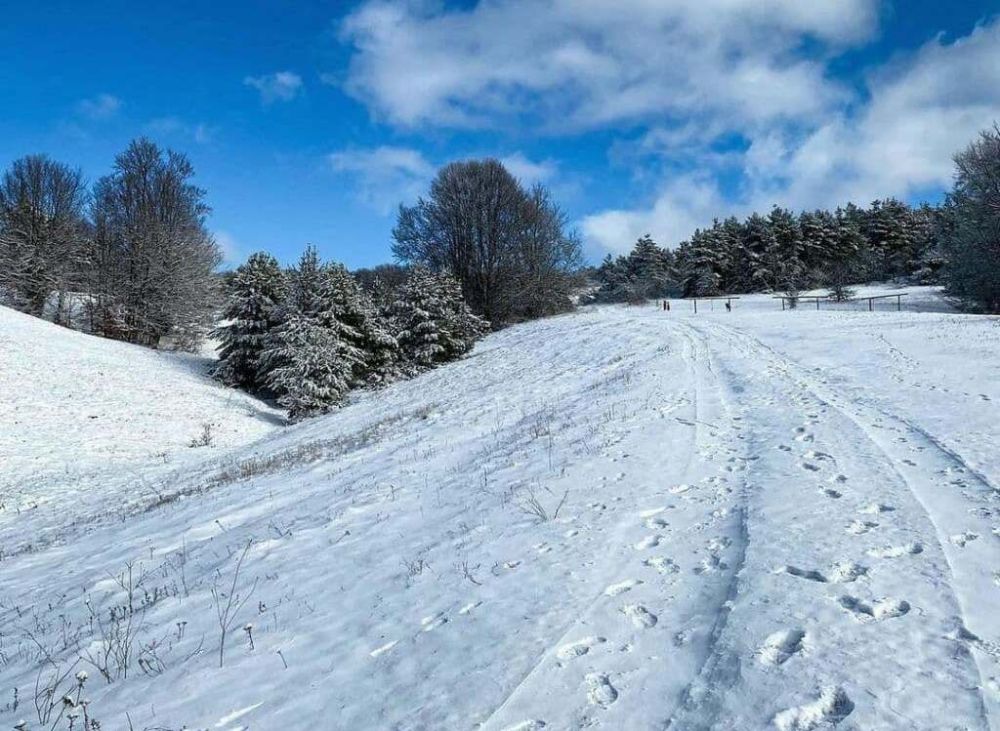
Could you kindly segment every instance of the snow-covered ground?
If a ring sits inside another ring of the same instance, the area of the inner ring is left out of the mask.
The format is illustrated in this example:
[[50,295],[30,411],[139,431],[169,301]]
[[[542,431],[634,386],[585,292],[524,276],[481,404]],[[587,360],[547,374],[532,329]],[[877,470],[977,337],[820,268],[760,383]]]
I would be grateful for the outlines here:
[[[1000,320],[950,313],[929,290],[913,290],[903,309],[802,308],[786,313],[768,296],[742,297],[728,314],[723,307],[598,307],[490,335],[463,361],[357,399],[338,413],[264,435],[269,421],[228,406],[232,441],[260,439],[229,451],[189,448],[199,411],[173,393],[157,412],[108,409],[124,417],[117,429],[90,416],[57,368],[44,378],[28,366],[30,329],[6,311],[0,321],[0,403],[20,403],[24,416],[0,424],[4,476],[18,477],[0,496],[0,724],[46,728],[35,709],[36,689],[76,694],[74,672],[87,670],[88,712],[108,729],[757,729],[1000,729]],[[189,363],[128,348],[137,360],[130,383],[101,379],[146,408],[140,389]],[[137,441],[141,423],[164,445],[116,456],[107,447]],[[79,350],[97,363],[125,346],[79,337]],[[49,468],[57,458],[109,477],[107,485]],[[113,458],[142,475],[141,484],[114,476]],[[73,363],[74,378],[90,384],[89,366]],[[32,510],[23,483],[47,498]],[[29,406],[53,415],[31,427]],[[155,465],[165,447],[185,456]],[[200,402],[211,402],[212,385],[201,380]],[[221,626],[228,628],[220,669]]]

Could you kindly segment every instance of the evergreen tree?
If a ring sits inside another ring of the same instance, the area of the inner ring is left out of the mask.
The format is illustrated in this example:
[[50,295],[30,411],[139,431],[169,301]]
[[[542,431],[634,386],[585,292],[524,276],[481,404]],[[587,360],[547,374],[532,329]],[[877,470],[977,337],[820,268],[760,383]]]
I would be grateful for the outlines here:
[[671,288],[670,256],[656,244],[650,236],[646,234],[638,240],[626,261],[626,274],[631,283],[631,287],[636,293],[644,298],[654,298],[668,295]]
[[802,213],[798,220],[803,244],[802,248],[801,259],[807,282],[815,282],[822,279],[823,273],[832,257],[832,253],[837,247],[838,226],[833,214],[824,210]]
[[319,258],[316,248],[312,245],[308,245],[300,258],[297,266],[288,272],[288,289],[287,306],[290,313],[298,313],[310,318],[315,317],[321,306],[321,292],[327,273]]
[[867,235],[875,257],[877,268],[873,273],[878,279],[905,274],[908,270],[908,265],[913,261],[916,245],[916,232],[909,207],[900,201],[891,198],[883,201],[877,200],[873,202],[869,215]]
[[776,277],[776,288],[783,290],[790,296],[796,296],[802,285],[804,269],[801,257],[803,249],[802,235],[798,220],[790,211],[774,206],[767,221],[775,238],[777,261],[772,263]]
[[343,345],[341,352],[349,361],[351,376],[351,385],[356,387],[386,383],[394,378],[399,345],[389,332],[375,310],[370,299],[343,266],[338,264],[327,268],[319,296],[321,306],[315,317],[318,324],[330,330]]
[[258,388],[262,383],[258,376],[261,356],[268,332],[278,324],[285,286],[283,274],[275,258],[263,251],[251,255],[245,263],[239,267],[231,283],[228,304],[223,316],[229,323],[216,330],[216,335],[221,341],[220,358],[213,374],[228,385],[252,391]]
[[748,219],[744,228],[744,248],[747,253],[747,260],[750,271],[749,291],[772,290],[776,289],[779,278],[780,261],[777,251],[777,240],[770,226],[769,220],[759,214],[754,213]]
[[717,239],[711,230],[702,231],[696,230],[689,243],[685,252],[686,256],[683,285],[684,296],[688,297],[709,296],[720,294],[720,278],[716,268],[719,260],[718,243]]
[[275,365],[267,370],[264,377],[267,387],[278,396],[278,404],[289,410],[289,418],[293,421],[328,412],[338,405],[349,391],[353,379],[351,352],[332,330],[307,317],[295,314],[271,332],[268,341],[270,359]]
[[390,306],[387,313],[402,355],[411,370],[423,369],[458,358],[470,350],[475,341],[487,331],[488,323],[474,315],[465,304],[459,284],[452,277],[433,273],[423,267],[415,267],[411,272],[408,280],[398,292],[397,298]]

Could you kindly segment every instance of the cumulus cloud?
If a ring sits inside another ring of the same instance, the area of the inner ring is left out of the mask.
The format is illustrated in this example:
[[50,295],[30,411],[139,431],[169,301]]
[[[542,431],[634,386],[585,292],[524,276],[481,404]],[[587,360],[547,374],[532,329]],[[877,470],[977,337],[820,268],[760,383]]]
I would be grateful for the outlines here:
[[[585,216],[579,223],[592,250],[622,250],[647,231],[663,243],[675,244],[715,218],[769,209],[773,203],[800,210],[889,196],[910,197],[950,184],[953,154],[1000,116],[1000,18],[983,24],[966,37],[951,41],[935,37],[863,77],[844,80],[833,61],[876,38],[883,4],[880,0],[529,0],[482,0],[457,6],[433,0],[368,0],[342,20],[339,33],[352,50],[350,64],[336,81],[381,120],[406,130],[491,128],[556,136],[612,133],[608,162],[630,171],[639,194],[634,204]],[[513,156],[504,161],[525,181],[548,180],[555,168]]]
[[502,157],[500,161],[510,173],[524,185],[529,186],[539,183],[546,183],[550,181],[557,175],[558,165],[552,160],[534,161],[526,157],[521,151]]
[[357,182],[360,197],[367,204],[383,215],[388,214],[400,203],[412,201],[424,191],[435,172],[435,167],[417,150],[403,147],[382,146],[372,149],[362,149],[344,150],[328,155],[328,162],[334,171],[352,176]]
[[[695,227],[709,225],[713,217],[767,210],[775,204],[798,210],[841,205],[850,201],[866,204],[875,199],[893,196],[905,199],[925,191],[948,188],[953,176],[952,156],[972,140],[978,132],[1000,118],[1000,21],[994,21],[949,44],[938,37],[867,78],[867,102],[838,109],[825,121],[807,127],[805,133],[772,126],[745,132],[750,143],[747,150],[724,163],[738,166],[743,185],[738,195],[723,196],[718,178],[702,178],[692,194],[692,182],[683,176],[661,189],[648,206],[601,212],[585,218],[582,227],[595,249],[620,250],[627,247],[638,231],[650,231],[663,242],[674,244],[686,238]],[[720,171],[707,157],[709,171]],[[707,209],[703,201],[715,199]]]
[[303,88],[303,80],[299,75],[290,71],[281,71],[256,77],[248,76],[244,78],[244,85],[252,87],[258,91],[262,103],[269,104],[276,102],[287,102],[296,98],[301,92]]
[[122,106],[122,101],[118,98],[110,94],[103,93],[94,97],[82,100],[77,105],[77,111],[82,116],[95,121],[105,120],[113,117],[118,113]]
[[[470,9],[445,9],[436,3],[395,0],[373,0],[348,16],[341,27],[342,37],[355,48],[346,83],[347,90],[394,123],[408,125],[488,126],[524,116],[552,127],[585,128],[658,116],[723,113],[745,122],[819,116],[847,93],[824,75],[823,49],[859,42],[870,35],[877,25],[878,0],[675,0],[669,3],[646,0],[515,0],[477,3]],[[808,56],[802,49],[804,39],[815,40],[815,49]]]

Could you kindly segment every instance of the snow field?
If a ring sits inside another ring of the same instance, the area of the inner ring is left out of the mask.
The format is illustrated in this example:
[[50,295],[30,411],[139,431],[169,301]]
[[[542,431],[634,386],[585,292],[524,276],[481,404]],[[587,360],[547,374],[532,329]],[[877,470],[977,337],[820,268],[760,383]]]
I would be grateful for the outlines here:
[[[135,728],[474,728],[493,729],[658,728],[996,728],[1000,714],[1000,504],[997,412],[999,358],[997,321],[942,312],[782,312],[773,299],[742,298],[732,313],[605,307],[512,328],[480,342],[470,358],[377,393],[361,394],[341,412],[274,433],[249,446],[164,472],[150,466],[142,499],[124,479],[52,510],[0,511],[4,544],[22,548],[44,534],[47,544],[10,553],[0,563],[0,688],[20,688],[21,708],[0,707],[0,717],[37,723],[32,701],[37,671],[86,668],[92,714],[111,728],[129,716]],[[103,647],[91,617],[128,603],[126,565],[142,583],[133,593],[136,656],[126,676],[106,682],[80,654]],[[218,602],[234,585],[237,598],[220,669]],[[53,476],[37,488],[56,497],[69,488]]]

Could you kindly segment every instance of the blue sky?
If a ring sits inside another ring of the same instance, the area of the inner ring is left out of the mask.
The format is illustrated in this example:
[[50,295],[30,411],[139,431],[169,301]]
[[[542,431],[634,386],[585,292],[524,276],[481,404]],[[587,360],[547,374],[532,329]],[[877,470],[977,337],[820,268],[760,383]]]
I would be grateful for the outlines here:
[[714,217],[783,205],[799,209],[894,195],[913,200],[938,198],[951,178],[951,155],[1000,116],[1000,27],[995,2],[883,2],[879,0],[522,0],[448,3],[435,0],[373,0],[359,3],[257,2],[88,3],[43,1],[9,6],[0,29],[0,83],[6,104],[0,119],[0,166],[27,153],[42,152],[83,169],[91,181],[108,170],[115,154],[139,134],[189,155],[214,211],[209,223],[233,261],[261,248],[293,261],[306,243],[315,243],[323,255],[355,267],[387,261],[395,206],[423,191],[437,166],[452,159],[489,155],[501,158],[522,180],[548,184],[584,236],[590,257],[625,249],[643,232],[671,246]]

